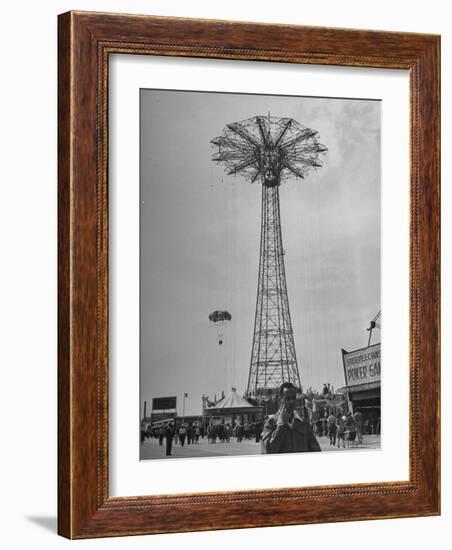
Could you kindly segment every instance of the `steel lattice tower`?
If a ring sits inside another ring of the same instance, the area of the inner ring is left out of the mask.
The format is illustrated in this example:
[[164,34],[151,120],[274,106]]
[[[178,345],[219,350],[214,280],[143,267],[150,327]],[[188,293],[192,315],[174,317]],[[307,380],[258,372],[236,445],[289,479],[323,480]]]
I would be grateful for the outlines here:
[[225,164],[226,172],[230,175],[241,173],[251,183],[262,183],[261,231],[259,271],[253,342],[247,390],[246,394],[251,397],[262,396],[275,390],[282,382],[289,381],[302,388],[296,356],[287,290],[281,228],[279,190],[281,183],[290,177],[304,178],[310,169],[322,166],[321,156],[327,149],[318,142],[318,132],[305,127],[291,118],[257,116],[240,122],[228,124],[220,136],[211,141],[217,149],[213,157],[214,161]]

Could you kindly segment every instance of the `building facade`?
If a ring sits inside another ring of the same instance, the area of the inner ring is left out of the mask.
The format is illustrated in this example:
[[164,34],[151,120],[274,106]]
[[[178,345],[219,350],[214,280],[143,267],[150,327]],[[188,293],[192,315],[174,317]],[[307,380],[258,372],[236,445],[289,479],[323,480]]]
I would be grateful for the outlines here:
[[342,355],[345,380],[346,385],[342,390],[347,398],[349,409],[353,412],[360,411],[363,416],[363,429],[364,433],[369,433],[379,434],[381,429],[381,344],[379,343],[367,347],[351,351],[342,350]]

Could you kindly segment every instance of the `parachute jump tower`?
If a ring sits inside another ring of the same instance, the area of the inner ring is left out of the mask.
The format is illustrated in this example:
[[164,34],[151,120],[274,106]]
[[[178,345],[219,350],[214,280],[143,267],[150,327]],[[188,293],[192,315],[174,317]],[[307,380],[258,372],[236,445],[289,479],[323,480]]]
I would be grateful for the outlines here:
[[273,393],[281,383],[288,381],[301,388],[300,376],[296,356],[287,290],[281,229],[279,191],[281,183],[289,178],[304,179],[310,170],[323,166],[321,156],[328,150],[318,140],[318,132],[303,126],[292,118],[273,117],[269,115],[253,117],[239,122],[227,124],[222,135],[212,140],[216,150],[212,160],[224,164],[227,175],[241,174],[247,182],[262,184],[261,230],[257,296],[252,351],[246,396],[256,398]]

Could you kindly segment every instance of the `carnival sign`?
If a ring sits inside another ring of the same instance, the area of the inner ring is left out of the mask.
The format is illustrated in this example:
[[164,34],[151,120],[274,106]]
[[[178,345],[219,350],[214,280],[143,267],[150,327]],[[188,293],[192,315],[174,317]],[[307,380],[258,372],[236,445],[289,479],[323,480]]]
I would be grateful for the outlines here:
[[380,343],[368,347],[348,352],[342,348],[342,353],[346,386],[353,386],[380,381],[381,377],[381,354]]

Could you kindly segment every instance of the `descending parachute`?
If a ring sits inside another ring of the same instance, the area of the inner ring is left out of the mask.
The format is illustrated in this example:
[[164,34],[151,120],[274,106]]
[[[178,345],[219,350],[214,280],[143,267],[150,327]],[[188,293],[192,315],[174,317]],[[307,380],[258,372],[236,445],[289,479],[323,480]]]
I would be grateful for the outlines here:
[[[221,327],[226,323],[224,322],[231,322],[232,318],[231,314],[225,310],[216,310],[209,314],[209,321],[215,324],[216,326]],[[220,346],[223,344],[223,334],[220,330],[218,333],[218,342]]]
[[212,322],[216,323],[233,320],[231,315],[228,311],[224,311],[216,310],[215,311],[209,314],[209,320]]

